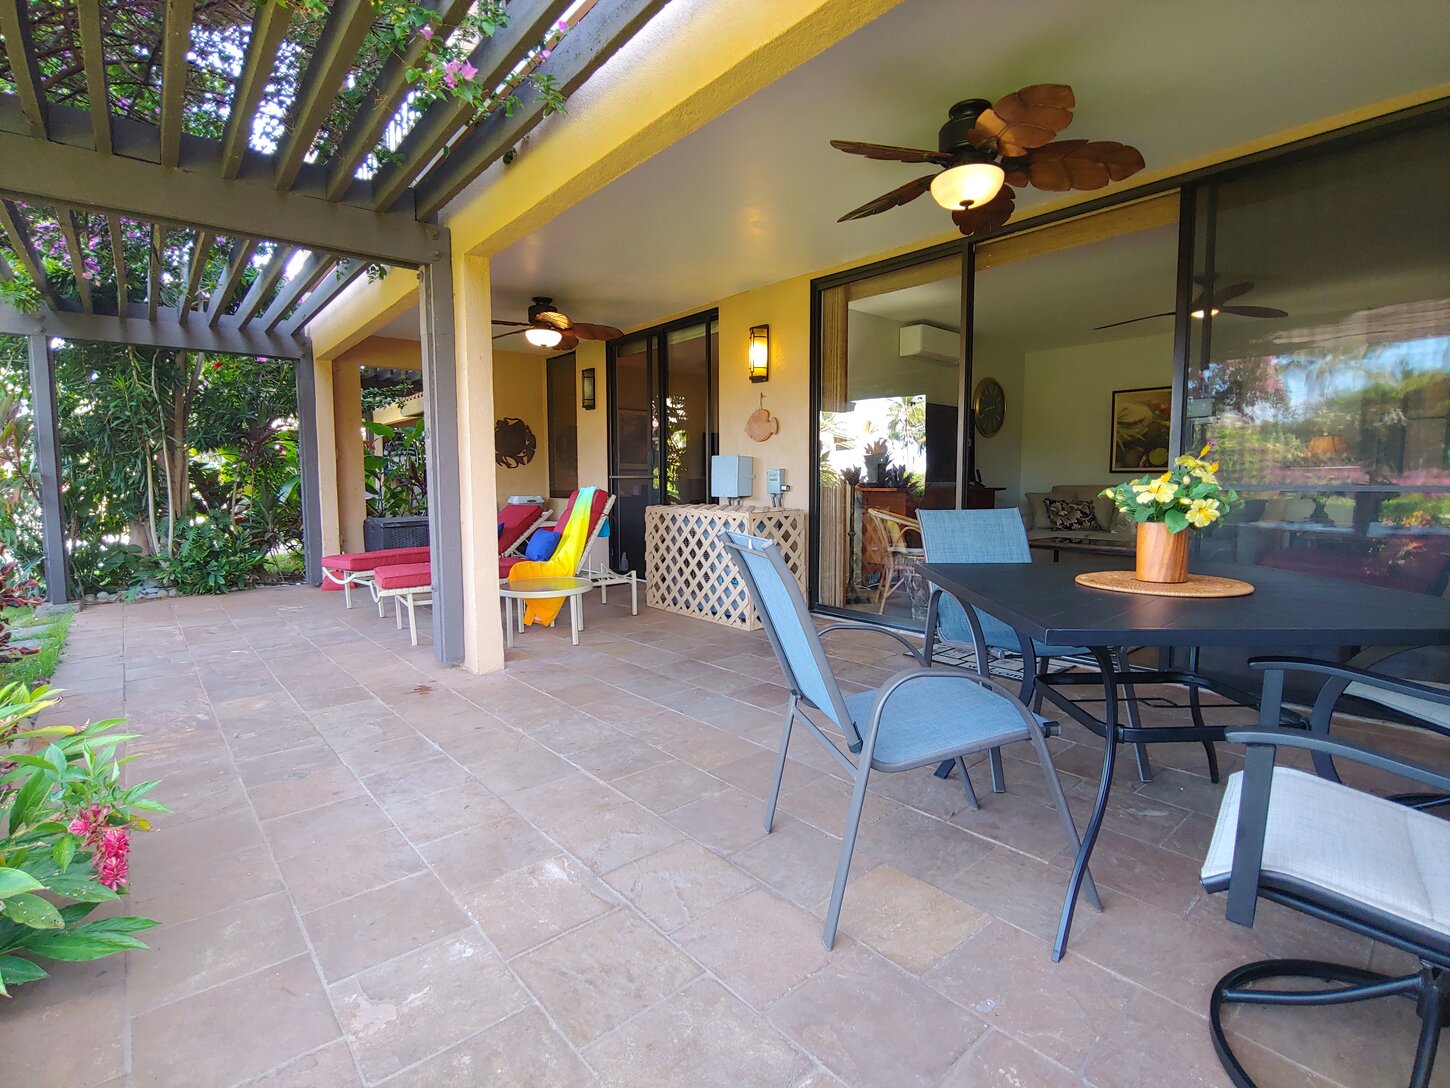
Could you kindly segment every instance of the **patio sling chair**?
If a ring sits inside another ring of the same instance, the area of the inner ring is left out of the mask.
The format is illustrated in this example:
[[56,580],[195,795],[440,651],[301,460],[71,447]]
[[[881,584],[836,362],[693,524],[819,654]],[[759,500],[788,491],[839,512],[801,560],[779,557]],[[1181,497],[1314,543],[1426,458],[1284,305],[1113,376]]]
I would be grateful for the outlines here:
[[[1033,746],[1070,850],[1075,853],[1080,842],[1037,718],[1004,688],[984,674],[957,669],[929,668],[913,645],[898,633],[876,625],[838,623],[816,630],[800,589],[773,541],[725,530],[720,536],[760,617],[791,694],[764,823],[767,834],[771,831],[793,729],[798,723],[820,742],[854,781],[832,893],[823,933],[825,947],[833,947],[870,772],[901,772],[947,760],[958,760],[965,770],[965,756],[1023,740]],[[904,669],[876,689],[845,696],[832,673],[819,636],[840,629],[885,636],[899,641],[923,667]],[[819,711],[835,724],[855,761],[803,712],[806,707]],[[1085,882],[1090,903],[1101,909],[1096,889],[1089,874]]]
[[[1227,919],[1251,927],[1258,898],[1277,902],[1411,954],[1419,960],[1418,971],[1396,978],[1355,967],[1305,960],[1271,960],[1246,964],[1226,974],[1214,987],[1210,1003],[1210,1031],[1222,1065],[1237,1088],[1256,1088],[1228,1042],[1221,1019],[1225,1005],[1323,1006],[1399,995],[1413,1000],[1422,1023],[1408,1083],[1411,1088],[1429,1087],[1440,1033],[1450,1019],[1450,822],[1407,804],[1360,791],[1334,780],[1276,764],[1277,747],[1303,748],[1314,755],[1354,761],[1433,790],[1439,804],[1450,790],[1450,774],[1317,732],[1277,728],[1286,671],[1309,671],[1433,707],[1442,715],[1450,710],[1450,691],[1317,661],[1286,659],[1253,662],[1266,672],[1259,727],[1229,730],[1227,740],[1248,746],[1244,770],[1230,777],[1200,879],[1208,892],[1228,891]],[[1312,980],[1328,985],[1312,988],[1259,986],[1273,979]],[[1450,738],[1450,729],[1432,730]]]
[[[1031,563],[1032,557],[1021,515],[1016,509],[990,510],[922,510],[918,512],[926,561],[936,563]],[[1036,675],[1048,672],[1053,658],[1090,656],[1090,649],[1078,646],[1049,646],[1034,639],[1025,650],[1016,632],[1001,620],[972,608],[983,634],[988,655],[1023,655],[1021,698],[1026,698]],[[941,641],[965,646],[972,640],[967,611],[954,597],[933,587],[926,628],[926,659],[930,664]],[[1145,747],[1137,743],[1134,747],[1140,781],[1148,782],[1153,776]],[[1140,726],[1137,701],[1131,684],[1123,684],[1129,725]],[[1003,791],[1001,756],[992,752],[990,764],[994,793]],[[1130,671],[1125,650],[1117,650],[1118,668],[1125,675]],[[1041,695],[1033,696],[1033,710],[1041,711]],[[990,672],[987,661],[978,661],[978,671]],[[945,763],[937,772],[944,778],[951,768]],[[1210,755],[1216,776],[1216,760],[1210,747]]]

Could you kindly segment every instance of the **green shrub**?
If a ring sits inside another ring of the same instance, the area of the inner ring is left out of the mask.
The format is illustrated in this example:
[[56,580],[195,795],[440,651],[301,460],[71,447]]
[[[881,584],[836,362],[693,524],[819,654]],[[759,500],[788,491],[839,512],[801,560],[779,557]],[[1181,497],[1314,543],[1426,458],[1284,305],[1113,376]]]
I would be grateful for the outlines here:
[[174,556],[158,558],[162,580],[174,585],[182,594],[220,594],[243,588],[251,581],[253,574],[264,566],[267,553],[256,546],[250,534],[220,519],[206,519],[189,526],[179,534]]

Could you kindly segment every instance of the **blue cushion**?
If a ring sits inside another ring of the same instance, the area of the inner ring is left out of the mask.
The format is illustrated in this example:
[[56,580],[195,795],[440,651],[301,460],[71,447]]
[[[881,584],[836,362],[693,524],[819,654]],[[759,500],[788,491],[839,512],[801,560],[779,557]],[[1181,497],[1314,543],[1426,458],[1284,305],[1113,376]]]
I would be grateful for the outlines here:
[[[977,751],[1028,738],[1028,731],[1017,705],[1005,697],[951,671],[943,670],[941,676],[925,676],[907,681],[887,698],[872,762],[873,767],[885,770],[901,770],[934,763],[956,754]],[[864,738],[879,688],[846,696],[845,704]]]
[[543,561],[551,558],[558,546],[561,536],[559,532],[548,530],[538,530],[530,538],[526,546],[524,554],[525,558],[532,561]]
[[497,531],[500,537],[501,537],[504,531],[505,525],[503,521],[499,520],[497,524]]

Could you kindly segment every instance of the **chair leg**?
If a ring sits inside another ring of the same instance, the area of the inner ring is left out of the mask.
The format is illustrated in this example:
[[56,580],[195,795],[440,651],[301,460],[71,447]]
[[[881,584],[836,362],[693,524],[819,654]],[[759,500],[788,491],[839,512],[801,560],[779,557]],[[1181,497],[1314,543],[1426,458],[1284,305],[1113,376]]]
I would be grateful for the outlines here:
[[[1045,741],[1039,734],[1034,732],[1029,739],[1041,765],[1049,795],[1057,812],[1071,853],[1077,854],[1081,846],[1081,841]],[[1089,902],[1095,909],[1102,911],[1101,901],[1089,870],[1084,870],[1084,889]]]
[[964,757],[958,757],[957,761],[961,771],[964,791],[970,806],[973,810],[978,810],[980,805],[970,777],[969,771]]
[[411,594],[406,597],[411,644],[416,647],[418,643],[415,603]]
[[989,767],[991,776],[992,792],[1001,794],[1006,792],[1004,767],[1001,749],[995,747],[989,750]]
[[843,833],[841,851],[823,934],[823,943],[828,950],[833,949],[848,874],[859,826],[870,769],[869,759],[863,753],[858,771],[847,822]]
[[764,823],[764,830],[768,835],[773,829],[773,821],[786,762],[788,748],[796,712],[793,700],[788,707],[772,788],[768,799]]
[[[1205,725],[1202,713],[1200,690],[1197,685],[1189,685],[1189,699],[1191,719],[1195,727],[1202,729]],[[1201,741],[1206,752],[1211,782],[1216,784],[1221,780],[1215,745],[1212,741]],[[1199,647],[1192,647],[1189,653],[1189,667],[1191,672],[1197,674],[1199,670]]]
[[[1041,714],[1043,702],[1043,696],[1040,685],[1034,685],[1031,709],[1034,714]],[[1037,663],[1037,675],[1046,675],[1050,669],[1051,657],[1041,657]],[[1024,667],[1028,664],[1024,658]]]
[[342,584],[345,600],[345,608],[350,610],[353,606],[352,597],[352,582],[350,576],[345,576]]
[[[1141,722],[1139,709],[1133,685],[1125,681],[1122,685],[1126,707],[1126,713],[1130,727],[1141,728]],[[1141,743],[1134,743],[1134,753],[1140,782],[1147,783],[1153,780],[1153,773],[1146,746]],[[1126,650],[1120,648],[1116,653],[1118,668],[1121,674],[1127,675],[1131,668]]]

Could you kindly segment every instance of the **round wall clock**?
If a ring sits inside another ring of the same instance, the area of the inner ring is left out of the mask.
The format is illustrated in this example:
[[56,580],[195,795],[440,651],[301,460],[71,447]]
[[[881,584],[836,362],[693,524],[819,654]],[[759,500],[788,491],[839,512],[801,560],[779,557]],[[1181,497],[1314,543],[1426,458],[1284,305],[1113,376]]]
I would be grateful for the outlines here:
[[972,404],[975,425],[979,434],[990,437],[996,434],[1002,427],[1005,417],[1005,393],[999,382],[989,377],[981,380],[975,388]]

